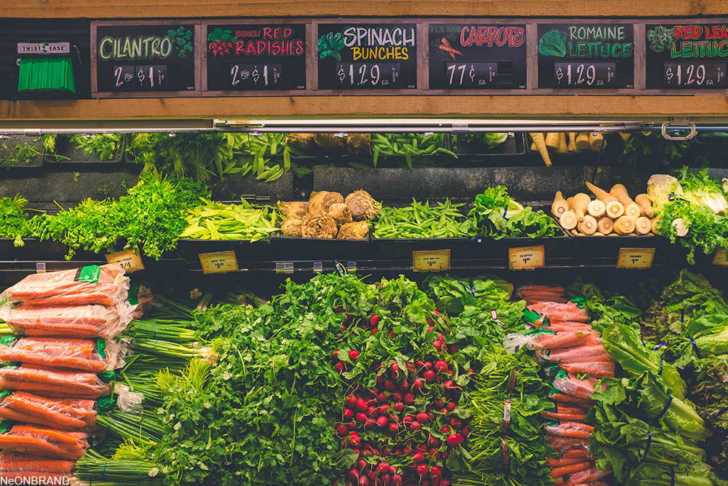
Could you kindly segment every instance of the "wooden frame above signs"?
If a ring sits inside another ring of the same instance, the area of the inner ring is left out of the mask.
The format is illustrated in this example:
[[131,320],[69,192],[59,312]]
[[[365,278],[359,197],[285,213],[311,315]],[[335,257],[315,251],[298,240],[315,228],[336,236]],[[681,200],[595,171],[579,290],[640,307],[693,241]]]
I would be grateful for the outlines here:
[[[693,83],[657,85],[654,81],[648,82],[647,66],[654,71],[654,54],[647,55],[654,25],[719,26],[728,25],[728,19],[597,19],[475,18],[431,18],[267,19],[95,21],[91,23],[92,97],[132,98],[151,97],[276,97],[407,95],[479,95],[662,95],[709,94],[711,90]],[[718,88],[727,84],[728,64],[709,62],[703,66],[674,65],[671,69],[709,69],[708,78]],[[562,72],[563,80],[550,79]]]

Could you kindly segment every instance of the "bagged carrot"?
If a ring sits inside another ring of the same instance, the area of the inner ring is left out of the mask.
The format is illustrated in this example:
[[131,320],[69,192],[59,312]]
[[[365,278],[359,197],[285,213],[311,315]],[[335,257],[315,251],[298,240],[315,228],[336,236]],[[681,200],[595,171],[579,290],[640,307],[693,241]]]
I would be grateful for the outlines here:
[[3,397],[0,403],[0,417],[18,422],[27,423],[66,430],[85,430],[94,426],[97,415],[96,402],[92,400],[64,399],[57,399],[47,398],[20,391],[15,393],[5,392],[0,393]]
[[84,372],[76,372],[52,370],[24,365],[19,366],[7,366],[0,369],[0,389],[34,392],[44,396],[62,398],[68,397],[81,398],[97,398],[109,394],[109,387],[100,380],[96,374]]
[[130,321],[135,307],[125,301],[113,306],[91,305],[65,306],[34,307],[23,305],[10,309],[4,309],[3,318],[16,333],[21,335],[34,336],[81,338],[112,337],[124,330]]
[[29,457],[23,454],[0,453],[0,472],[5,473],[11,472],[16,473],[71,473],[75,462],[63,460],[55,460],[43,458]]
[[63,432],[57,430],[24,425],[14,425],[9,431],[0,435],[0,449],[20,453],[61,459],[76,460],[82,456],[89,447],[86,434],[75,432]]
[[101,339],[92,340],[84,339],[52,338],[23,338],[17,339],[13,336],[5,336],[0,339],[0,361],[11,363],[16,362],[45,367],[73,369],[99,373],[105,370],[114,369],[116,362],[112,362],[106,352],[107,342]]

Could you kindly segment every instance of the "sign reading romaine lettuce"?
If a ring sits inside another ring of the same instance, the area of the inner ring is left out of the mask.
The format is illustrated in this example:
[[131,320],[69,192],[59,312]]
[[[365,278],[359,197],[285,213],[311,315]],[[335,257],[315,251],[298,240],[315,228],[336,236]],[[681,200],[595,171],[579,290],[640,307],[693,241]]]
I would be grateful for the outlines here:
[[429,28],[429,88],[434,89],[503,89],[526,88],[526,32],[525,25],[486,25],[464,24],[431,24]]
[[687,24],[655,25],[646,25],[647,65],[647,88],[652,89],[666,88],[671,89],[728,89],[728,24]]
[[415,89],[417,85],[417,53],[416,24],[319,24],[318,29],[318,89]]
[[538,24],[538,56],[539,88],[578,89],[599,89],[634,88],[634,41],[633,26],[629,24]]

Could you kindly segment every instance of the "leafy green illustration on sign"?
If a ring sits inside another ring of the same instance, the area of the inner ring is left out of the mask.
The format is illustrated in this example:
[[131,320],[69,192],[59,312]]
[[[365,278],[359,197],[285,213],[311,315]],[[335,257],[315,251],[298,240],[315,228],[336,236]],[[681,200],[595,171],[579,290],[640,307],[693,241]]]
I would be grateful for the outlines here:
[[172,29],[167,31],[168,37],[172,42],[175,48],[176,53],[178,57],[183,58],[187,56],[187,54],[193,52],[192,41],[192,29],[187,29],[183,26],[179,26],[176,30]]
[[224,29],[220,27],[216,27],[214,30],[208,33],[208,41],[214,42],[218,41],[229,42],[236,42],[237,38],[230,29]]
[[341,33],[336,33],[330,32],[321,36],[318,41],[318,50],[320,59],[324,59],[328,57],[331,57],[338,61],[342,59],[340,51],[346,47]]
[[649,48],[656,53],[661,53],[669,50],[674,40],[674,34],[672,29],[662,26],[654,26],[649,29],[647,36],[649,44]]
[[567,53],[566,42],[567,38],[567,34],[555,29],[544,33],[539,42],[539,53],[545,56],[561,57],[565,57]]

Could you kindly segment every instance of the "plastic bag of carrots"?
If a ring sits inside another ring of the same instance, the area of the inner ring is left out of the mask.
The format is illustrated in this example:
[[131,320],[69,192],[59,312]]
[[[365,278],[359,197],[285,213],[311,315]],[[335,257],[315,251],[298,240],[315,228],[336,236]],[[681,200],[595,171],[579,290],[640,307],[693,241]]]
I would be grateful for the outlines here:
[[[0,337],[0,361],[8,363],[22,363],[37,366],[87,371],[97,373],[115,368],[118,353],[107,353],[107,342],[102,339],[81,339],[30,337],[17,338],[13,336]],[[111,349],[118,350],[118,346],[111,345]]]
[[101,266],[95,265],[55,272],[31,274],[5,291],[4,295],[12,302],[19,302],[29,306],[53,306],[98,304],[107,306],[111,306],[127,299],[129,287],[129,280],[120,266],[111,264]]
[[[61,460],[57,460],[28,456],[24,454],[2,453],[0,456],[0,473],[47,473],[56,474],[71,473],[74,465],[74,461]],[[47,484],[64,484],[62,483],[49,483]]]
[[13,425],[9,431],[0,435],[0,449],[17,453],[75,461],[83,455],[89,447],[87,434],[83,432],[66,432],[53,429],[37,427],[28,425]]
[[113,337],[123,331],[131,320],[135,307],[125,301],[110,307],[99,305],[61,306],[45,307],[29,307],[25,304],[11,309],[5,309],[3,318],[7,323],[17,334],[29,336],[61,337],[78,338]]
[[25,365],[0,367],[0,389],[31,392],[40,394],[44,396],[58,398],[86,398],[95,399],[109,394],[109,387],[101,381],[95,373],[53,370]]
[[96,421],[97,413],[95,401],[86,399],[59,399],[47,398],[21,391],[11,392],[0,392],[0,417],[17,422],[26,423],[66,430],[85,430],[94,426]]

